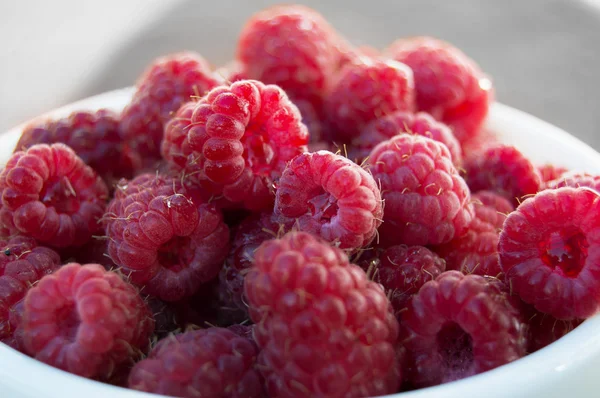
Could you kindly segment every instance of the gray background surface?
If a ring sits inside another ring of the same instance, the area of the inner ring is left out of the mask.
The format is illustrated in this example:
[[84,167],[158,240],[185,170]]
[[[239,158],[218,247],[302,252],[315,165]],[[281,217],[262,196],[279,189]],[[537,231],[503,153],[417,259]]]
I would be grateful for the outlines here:
[[[185,49],[197,50],[217,66],[231,59],[238,33],[244,20],[255,11],[280,2],[263,0],[116,0],[91,1],[75,0],[1,0],[0,5],[0,131],[61,105],[108,90],[130,85],[148,62],[158,55]],[[400,36],[425,34],[439,37],[454,43],[477,61],[494,80],[499,101],[523,110],[559,126],[600,150],[600,134],[596,133],[600,120],[600,2],[596,0],[341,0],[299,1],[324,13],[331,23],[354,43],[383,47]]]

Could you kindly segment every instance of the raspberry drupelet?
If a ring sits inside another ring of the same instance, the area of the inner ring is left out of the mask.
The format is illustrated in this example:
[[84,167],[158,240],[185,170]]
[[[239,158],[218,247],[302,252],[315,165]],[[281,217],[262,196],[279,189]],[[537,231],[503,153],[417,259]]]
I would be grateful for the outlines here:
[[369,279],[360,267],[350,264],[345,253],[307,232],[290,232],[280,239],[264,242],[256,252],[254,266],[246,276],[245,287],[252,319],[255,323],[254,336],[260,350],[258,364],[270,397],[305,397],[309,396],[332,397],[377,396],[396,392],[400,382],[397,357],[395,349],[398,325],[382,287]]
[[518,150],[513,146],[498,144],[490,147],[479,153],[472,154],[465,163],[466,174],[465,178],[472,192],[483,190],[491,190],[503,196],[517,205],[523,199],[530,195],[537,193],[541,187],[541,177],[534,165]]
[[600,233],[597,227],[600,222],[600,193],[586,187],[580,188],[565,187],[543,191],[525,201],[512,213],[507,217],[498,245],[500,263],[513,292],[540,311],[561,320],[584,319],[596,313],[600,308]]
[[23,309],[23,300],[28,290],[44,276],[51,273],[61,266],[60,257],[55,251],[45,247],[38,246],[35,240],[27,237],[19,236],[4,240],[0,238],[0,341],[18,350],[23,351],[21,320]]
[[380,251],[378,258],[371,264],[376,267],[374,271],[374,280],[382,284],[388,294],[396,316],[399,316],[406,306],[410,298],[419,291],[422,285],[429,281],[434,279],[439,275],[446,270],[446,266],[445,261],[436,254],[423,246],[416,246],[396,245]]
[[160,158],[160,145],[163,138],[164,126],[182,104],[194,98],[198,99],[206,94],[211,89],[223,83],[222,78],[211,72],[208,62],[198,54],[191,52],[182,52],[168,55],[155,59],[146,69],[138,79],[135,92],[131,101],[123,111],[120,126],[123,138],[131,149],[139,154],[144,161],[144,167],[149,167]]
[[325,111],[327,118],[330,138],[344,143],[351,142],[369,122],[397,111],[415,111],[415,96],[413,75],[411,70],[405,65],[391,60],[362,57],[355,61],[344,66],[334,82],[325,102]]
[[38,242],[57,248],[80,246],[89,241],[93,235],[102,230],[97,220],[103,215],[108,194],[107,186],[92,168],[88,166],[66,145],[60,143],[51,145],[41,144],[35,145],[24,151],[20,151],[13,154],[0,174],[0,223],[13,234],[22,234],[35,238]]
[[183,170],[187,178],[216,195],[222,194],[226,200],[255,211],[267,209],[273,205],[275,185],[288,161],[307,150],[308,132],[296,107],[279,87],[249,80],[245,80],[216,88],[198,102],[184,105],[168,125],[162,147],[163,156],[170,164]]
[[223,220],[221,212],[212,205],[197,199],[198,195],[180,186],[179,180],[155,174],[143,174],[130,181],[123,181],[117,188],[115,197],[109,205],[104,220],[109,241],[108,253],[111,258],[135,284],[144,286],[144,293],[150,294],[166,301],[176,301],[194,294],[205,283],[217,276],[228,251],[229,231]]
[[372,176],[358,165],[344,157],[327,151],[302,154],[291,161],[285,170],[278,184],[274,213],[277,216],[289,219],[296,219],[296,225],[299,230],[311,233],[344,249],[353,250],[367,246],[372,242],[381,223],[383,212],[380,190]]
[[85,377],[105,380],[122,366],[132,363],[147,349],[154,326],[154,321],[149,309],[133,286],[123,280],[119,274],[107,271],[98,264],[81,265],[76,263],[69,263],[52,274],[43,277],[38,284],[30,289],[25,298],[22,323],[24,343],[27,353],[38,360],[63,370]]
[[16,151],[24,150],[36,144],[47,144],[62,143],[71,147],[80,158],[100,175],[109,187],[121,178],[131,178],[135,168],[139,167],[141,160],[137,154],[127,148],[121,137],[119,125],[119,115],[112,111],[105,109],[91,112],[83,111],[74,112],[65,118],[34,121],[23,130],[21,137],[16,146]]
[[367,158],[374,147],[380,143],[397,135],[406,133],[419,135],[427,137],[446,145],[452,157],[452,161],[456,165],[462,164],[462,156],[461,147],[449,127],[442,123],[437,121],[430,115],[424,112],[413,113],[404,111],[398,111],[389,115],[376,119],[363,128],[358,136],[353,139],[350,146],[350,158],[358,163]]
[[469,189],[453,164],[451,156],[446,146],[429,138],[416,135],[402,134],[381,143],[374,148],[368,160],[369,168],[375,178],[381,185],[382,195],[385,202],[384,221],[379,230],[379,244],[384,247],[398,244],[415,245],[434,245],[446,243],[465,234],[474,214]]
[[456,137],[461,144],[473,139],[478,135],[489,111],[489,107],[493,100],[493,92],[491,80],[482,72],[478,66],[459,49],[443,41],[429,37],[414,37],[396,41],[384,52],[386,56],[408,65],[412,70],[414,75],[417,106],[418,110],[428,112],[435,118],[451,126]]
[[401,314],[400,325],[400,341],[406,351],[405,372],[405,379],[416,387],[426,387],[461,379],[489,370],[520,358],[526,354],[526,329],[520,314],[497,283],[489,283],[484,277],[477,275],[465,275],[457,271],[446,271],[432,281],[425,283],[409,303],[407,310]]
[[497,246],[502,225],[508,214],[514,210],[513,205],[506,199],[491,191],[480,191],[472,196],[475,214],[466,234],[447,243],[433,248],[437,253],[444,258],[449,270],[458,270],[467,274],[486,275],[496,277],[500,275],[502,271],[499,262]]
[[258,351],[255,343],[229,329],[212,327],[207,329],[191,331],[166,337],[157,344],[147,358],[136,364],[129,375],[128,387],[133,389],[158,394],[185,398],[206,397],[241,398],[260,398],[264,396],[261,378],[255,364]]
[[586,173],[569,173],[547,182],[546,185],[548,188],[555,189],[565,187],[570,187],[574,188],[583,187],[588,187],[597,191],[600,192],[600,175],[594,175]]
[[330,85],[341,56],[340,47],[341,41],[338,34],[318,12],[301,5],[282,5],[269,8],[254,15],[248,20],[243,28],[238,41],[236,56],[244,67],[247,78],[259,80],[265,83],[279,85],[291,98],[309,100],[313,106],[320,108],[326,91]]

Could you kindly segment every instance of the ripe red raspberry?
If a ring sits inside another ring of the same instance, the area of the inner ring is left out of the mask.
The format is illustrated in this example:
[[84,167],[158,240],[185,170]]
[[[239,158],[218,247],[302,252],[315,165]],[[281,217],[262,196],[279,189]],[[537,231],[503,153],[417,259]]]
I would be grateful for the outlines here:
[[481,191],[472,195],[475,214],[466,234],[445,244],[435,247],[435,251],[444,258],[449,270],[458,270],[466,274],[474,274],[498,277],[502,271],[500,266],[497,248],[500,230],[507,215],[515,209],[508,200],[490,191]]
[[462,143],[474,138],[479,132],[488,114],[489,106],[493,100],[493,92],[491,80],[479,69],[475,62],[466,56],[462,51],[443,41],[428,37],[416,37],[397,40],[385,51],[386,55],[409,66],[413,71],[415,83],[417,108],[421,111],[425,111],[452,127],[456,138]]
[[157,344],[148,357],[135,365],[129,376],[128,386],[133,389],[157,394],[181,397],[221,397],[225,398],[244,397],[251,398],[264,396],[261,379],[255,365],[258,352],[256,345],[250,340],[228,329],[212,327],[208,329],[191,331],[181,334],[166,337]]
[[184,105],[167,126],[162,148],[163,157],[172,164],[184,170],[186,176],[205,188],[223,196],[231,202],[238,202],[248,209],[255,210],[267,209],[272,206],[274,197],[274,184],[281,175],[287,162],[297,155],[306,151],[308,133],[305,125],[301,123],[301,115],[281,89],[273,85],[265,85],[257,81],[244,80],[214,89],[197,103]]
[[279,85],[290,97],[306,99],[319,108],[325,91],[329,85],[341,56],[339,36],[324,18],[314,10],[300,5],[283,5],[269,8],[253,15],[246,23],[241,32],[237,47],[237,57],[244,66],[248,77],[265,83]]
[[583,321],[578,319],[572,320],[558,320],[550,315],[539,312],[529,306],[524,306],[524,314],[526,317],[528,329],[528,352],[531,353],[543,348],[556,341],[571,331]]
[[566,174],[561,177],[560,176],[556,179],[547,182],[546,185],[548,188],[555,189],[565,187],[579,188],[580,187],[588,187],[597,191],[600,192],[600,175],[593,175],[586,173],[574,173],[572,174]]
[[380,244],[385,247],[397,244],[418,245],[433,245],[445,243],[465,234],[473,216],[473,208],[468,187],[453,165],[450,153],[445,145],[431,139],[417,135],[403,134],[383,142],[374,148],[369,158],[369,167],[374,177],[381,185],[382,195],[385,202],[384,221],[379,230]]
[[389,115],[376,119],[361,130],[360,134],[351,142],[351,159],[356,160],[358,164],[368,157],[373,148],[380,143],[393,137],[400,134],[407,133],[414,134],[427,137],[446,145],[450,153],[452,160],[455,165],[460,165],[462,162],[462,156],[461,147],[448,126],[435,120],[428,113],[420,112],[415,114],[410,112],[402,111],[398,111]]
[[465,164],[466,174],[465,178],[471,191],[489,190],[494,191],[517,204],[527,196],[537,193],[541,186],[541,178],[535,166],[519,151],[514,146],[496,145],[486,149],[481,153],[471,155]]
[[117,367],[135,359],[147,348],[154,326],[154,321],[148,308],[134,287],[126,282],[117,273],[105,271],[99,264],[82,264],[70,263],[51,274],[43,277],[37,285],[30,289],[25,298],[22,324],[25,347],[28,353],[38,360],[58,368],[84,377],[101,379],[108,378]]
[[553,180],[557,179],[567,172],[569,170],[560,166],[556,166],[552,164],[545,164],[537,167],[538,172],[540,175],[542,183],[547,183]]
[[102,109],[94,112],[79,111],[61,119],[38,120],[28,125],[23,131],[20,139],[16,146],[16,150],[25,150],[36,144],[47,144],[62,143],[71,147],[80,158],[97,172],[109,186],[122,177],[127,178],[132,177],[134,169],[139,166],[141,160],[138,155],[128,150],[121,138],[119,127],[119,115],[109,110]]
[[372,263],[376,268],[375,273],[374,280],[382,284],[387,292],[393,307],[395,313],[398,317],[401,311],[405,309],[410,298],[419,291],[422,285],[429,281],[434,279],[439,275],[446,270],[446,266],[445,261],[436,254],[423,246],[414,246],[399,245],[392,246],[385,250],[381,250],[377,260]]
[[12,233],[20,233],[34,238],[38,241],[47,245],[60,248],[83,245],[96,233],[100,230],[98,219],[102,216],[108,196],[108,190],[105,184],[92,168],[88,166],[66,145],[59,143],[50,145],[42,144],[35,145],[27,150],[14,153],[0,174],[0,195],[2,199],[0,206],[0,223]]
[[227,259],[219,275],[219,292],[220,300],[223,304],[232,306],[247,316],[247,306],[245,298],[243,296],[243,285],[245,276],[253,264],[255,251],[264,241],[272,239],[278,236],[280,230],[286,229],[284,225],[280,225],[273,221],[271,213],[265,213],[261,214],[255,214],[245,219],[236,229],[231,248]]
[[505,292],[494,283],[488,283],[484,277],[477,275],[465,275],[457,271],[447,271],[439,276],[433,281],[427,282],[411,300],[406,311],[401,314],[400,324],[402,343],[407,355],[406,368],[406,377],[416,387],[431,386],[460,379],[489,370],[520,358],[526,353],[525,325],[522,321],[519,313],[506,296]]
[[147,165],[160,158],[160,146],[163,136],[164,126],[181,105],[193,98],[200,98],[207,92],[224,81],[211,72],[208,62],[198,54],[191,52],[181,52],[157,58],[150,64],[139,78],[136,85],[136,91],[130,103],[122,112],[121,128],[124,140],[128,142],[133,150],[140,153]]
[[373,59],[364,57],[354,62],[346,65],[339,73],[325,101],[325,110],[333,138],[342,142],[349,142],[356,137],[369,122],[397,111],[415,111],[415,103],[413,74],[406,65],[391,60]]
[[319,151],[314,153],[305,153],[295,158],[285,170],[278,184],[274,214],[285,218],[294,219],[299,230],[311,233],[337,245],[343,249],[356,249],[367,246],[374,238],[381,221],[383,213],[380,191],[373,177],[359,166],[342,156],[326,151]]
[[534,306],[537,310],[563,320],[590,317],[600,309],[600,252],[597,247],[600,237],[597,227],[600,220],[600,195],[592,189],[568,187],[543,191],[522,203],[516,210],[507,217],[498,245],[501,266],[513,291],[524,301]]
[[115,197],[109,206],[105,218],[106,232],[109,239],[108,253],[113,261],[131,278],[132,282],[146,287],[144,292],[156,296],[165,301],[176,301],[194,294],[206,282],[217,276],[228,249],[229,231],[223,221],[221,212],[212,205],[197,200],[192,193],[182,187],[178,180],[158,175],[143,174],[130,182],[124,181],[118,186]]
[[23,299],[28,290],[44,276],[53,272],[61,265],[60,256],[54,251],[45,247],[38,246],[35,240],[31,238],[17,236],[7,240],[0,239],[0,341],[18,350],[23,350],[21,320],[23,309]]
[[349,262],[344,252],[309,234],[302,232],[290,232],[280,239],[264,242],[255,253],[255,265],[246,276],[245,291],[250,307],[250,315],[255,323],[254,336],[261,350],[258,359],[259,368],[265,379],[268,392],[270,397],[298,397],[317,396],[324,397],[377,396],[396,392],[400,382],[395,349],[398,325],[381,285],[369,281],[363,270]]

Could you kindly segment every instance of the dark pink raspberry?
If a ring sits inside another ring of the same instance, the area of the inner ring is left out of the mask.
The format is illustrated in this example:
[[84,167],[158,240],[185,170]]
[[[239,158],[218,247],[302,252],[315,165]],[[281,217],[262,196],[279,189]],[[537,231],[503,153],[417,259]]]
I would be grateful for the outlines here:
[[217,276],[228,251],[229,231],[219,210],[213,205],[202,202],[191,192],[180,186],[179,180],[159,175],[144,174],[129,182],[123,181],[117,188],[115,197],[109,206],[105,217],[106,233],[109,239],[108,252],[111,258],[131,279],[133,283],[144,286],[144,292],[166,301],[176,301],[192,295],[206,282]]
[[23,348],[21,321],[23,310],[23,300],[28,290],[44,276],[51,273],[61,266],[60,257],[55,251],[45,247],[38,246],[35,240],[31,238],[18,236],[5,240],[0,238],[0,341],[22,352]]
[[481,191],[472,195],[475,214],[466,234],[445,244],[435,247],[435,251],[444,258],[449,270],[458,270],[466,274],[474,274],[498,277],[502,271],[500,266],[497,247],[501,228],[507,215],[515,209],[510,202],[501,196],[489,191]]
[[274,214],[289,219],[296,219],[296,224],[299,230],[311,233],[337,245],[343,249],[358,249],[371,243],[381,222],[383,212],[380,191],[373,177],[361,167],[344,157],[327,151],[320,151],[313,153],[305,153],[295,158],[285,170],[278,184]]
[[219,275],[219,294],[221,302],[226,305],[230,305],[247,315],[247,306],[245,298],[243,296],[243,285],[245,276],[253,264],[255,251],[264,241],[272,239],[278,236],[280,232],[290,228],[289,226],[281,225],[274,221],[271,213],[265,213],[251,215],[240,224],[236,229],[228,257]]
[[152,393],[186,398],[205,397],[242,398],[258,398],[264,396],[261,378],[256,368],[255,363],[258,352],[256,345],[250,340],[228,329],[212,327],[208,329],[191,331],[176,335],[166,337],[157,344],[147,358],[136,364],[129,375],[128,388]]
[[560,320],[555,318],[550,315],[536,311],[533,307],[527,306],[523,306],[528,328],[528,352],[531,353],[543,348],[558,340],[582,323],[581,319],[567,320]]
[[589,188],[573,188],[567,187],[543,191],[525,201],[512,213],[507,217],[498,245],[501,266],[512,289],[523,301],[534,306],[536,310],[549,314],[558,319],[567,320],[590,317],[600,309],[600,249],[600,233],[597,227],[600,222],[600,194]]
[[206,94],[209,90],[223,83],[223,80],[211,72],[208,62],[198,54],[191,52],[181,52],[157,58],[150,64],[138,79],[136,86],[136,91],[130,103],[124,110],[122,114],[121,127],[123,137],[134,151],[140,153],[147,165],[160,158],[160,147],[163,136],[164,126],[182,104],[194,98],[198,99]]
[[16,150],[25,150],[36,144],[47,144],[62,143],[71,147],[80,158],[97,172],[109,186],[122,177],[127,178],[132,177],[134,169],[139,166],[140,162],[139,156],[128,149],[122,140],[119,128],[119,115],[109,110],[103,109],[94,112],[78,111],[64,118],[58,119],[39,120],[28,125],[23,131],[20,139],[16,146]]
[[419,291],[422,285],[429,281],[434,279],[439,275],[446,270],[446,266],[445,261],[436,254],[423,246],[414,246],[399,245],[392,246],[385,250],[381,250],[377,260],[372,264],[376,266],[374,279],[383,285],[388,294],[395,313],[398,317],[401,312],[405,309],[410,298]]
[[237,57],[245,67],[248,78],[259,80],[265,83],[278,85],[291,97],[304,99],[319,107],[336,69],[341,56],[339,35],[319,13],[302,5],[280,5],[258,12],[247,21],[240,35],[237,47]]
[[460,379],[487,371],[520,358],[526,354],[526,329],[517,310],[511,303],[505,292],[496,283],[488,283],[484,277],[477,275],[465,275],[457,271],[448,271],[443,273],[434,280],[425,283],[409,303],[407,310],[401,314],[400,326],[402,342],[407,354],[406,367],[406,378],[416,387],[431,386]]
[[547,183],[560,177],[564,174],[568,172],[568,169],[564,168],[565,167],[558,166],[551,164],[545,164],[537,167],[538,172],[540,175],[542,183]]
[[167,126],[162,151],[165,160],[185,171],[185,175],[207,190],[224,196],[228,201],[241,203],[245,207],[252,210],[268,209],[273,205],[275,185],[288,161],[297,155],[306,151],[308,133],[305,125],[301,123],[301,115],[282,90],[275,85],[265,85],[257,81],[246,80],[216,88],[198,102],[184,105]]
[[102,379],[110,377],[111,373],[120,366],[135,360],[149,346],[149,338],[154,328],[154,321],[148,308],[134,287],[125,281],[117,273],[105,271],[100,265],[69,263],[52,274],[43,277],[37,285],[30,289],[25,298],[22,324],[25,346],[28,353],[38,360],[58,368],[84,377]]
[[415,111],[415,97],[413,75],[410,69],[405,65],[391,60],[375,59],[364,57],[345,66],[339,73],[325,101],[325,110],[333,138],[342,142],[349,142],[360,134],[361,130],[370,122],[377,119],[398,111]]
[[418,110],[427,112],[437,119],[451,126],[455,135],[459,142],[463,143],[475,137],[479,132],[488,114],[489,107],[493,100],[493,92],[491,80],[481,71],[477,64],[457,48],[443,41],[429,37],[414,37],[395,41],[386,51],[386,55],[409,66],[412,70],[414,75],[417,106]]
[[361,267],[350,264],[344,252],[307,233],[291,231],[282,238],[264,242],[255,253],[255,265],[246,276],[245,289],[250,307],[250,315],[255,323],[254,336],[261,350],[258,359],[258,366],[265,379],[268,392],[270,397],[333,397],[378,396],[396,392],[400,382],[397,357],[395,349],[398,325],[381,285],[369,280]]
[[400,134],[406,133],[419,135],[427,137],[446,145],[452,157],[452,161],[456,165],[462,164],[462,156],[461,147],[449,127],[442,123],[435,120],[428,114],[423,112],[415,113],[403,111],[398,111],[389,115],[376,119],[361,130],[360,134],[352,140],[351,147],[351,159],[355,160],[359,163],[368,157],[373,148],[380,143],[393,137]]
[[101,230],[98,220],[104,212],[105,204],[108,197],[108,190],[105,184],[92,168],[88,166],[66,145],[60,143],[51,145],[41,144],[35,145],[26,150],[14,153],[0,174],[0,195],[2,199],[0,206],[0,222],[13,233],[20,233],[34,238],[39,242],[51,246],[61,248],[84,245],[95,234]]
[[465,164],[466,174],[465,178],[472,192],[483,190],[491,190],[503,196],[517,204],[523,199],[538,192],[541,187],[541,177],[534,165],[515,147],[506,145],[495,145],[488,148],[481,153],[474,154],[468,158]]
[[379,243],[384,247],[398,244],[415,245],[433,245],[446,243],[465,234],[473,216],[473,207],[469,190],[465,182],[454,167],[450,153],[445,145],[426,137],[409,134],[403,134],[394,137],[376,146],[371,153],[368,162],[373,176],[381,185],[382,195],[385,202],[384,221],[379,230]]
[[548,188],[555,189],[565,187],[579,188],[580,187],[588,187],[597,191],[600,192],[600,175],[594,175],[586,173],[572,173],[568,174],[565,174],[553,180],[547,182],[546,185]]

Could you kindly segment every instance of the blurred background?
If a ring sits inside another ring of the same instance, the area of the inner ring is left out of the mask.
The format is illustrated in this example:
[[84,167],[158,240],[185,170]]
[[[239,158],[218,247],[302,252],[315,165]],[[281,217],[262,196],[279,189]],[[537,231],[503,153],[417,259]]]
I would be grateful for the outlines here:
[[[0,5],[0,132],[61,105],[105,91],[130,85],[153,58],[166,53],[187,49],[198,51],[216,66],[226,63],[233,55],[237,36],[245,19],[256,11],[281,1],[253,0],[113,0],[93,1],[71,0],[1,0]],[[412,35],[431,35],[450,41],[465,51],[494,79],[498,101],[523,110],[559,126],[600,150],[600,134],[595,133],[600,122],[600,0],[314,0],[300,2],[318,10],[356,45],[366,44],[382,48],[398,37]]]

